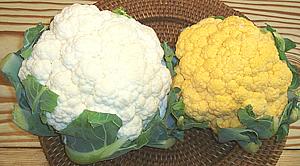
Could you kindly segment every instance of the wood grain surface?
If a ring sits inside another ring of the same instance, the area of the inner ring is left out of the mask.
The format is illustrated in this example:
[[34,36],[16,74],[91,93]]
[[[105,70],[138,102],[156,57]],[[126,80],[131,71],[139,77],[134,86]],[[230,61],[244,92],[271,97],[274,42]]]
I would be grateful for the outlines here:
[[[64,7],[75,3],[88,4],[92,4],[97,1],[87,0],[0,0],[0,58],[11,52],[18,50],[22,46],[23,39],[22,39],[24,30],[40,22],[48,24],[52,17],[60,11]],[[48,165],[41,148],[37,137],[23,131],[13,124],[11,114],[15,100],[14,91],[4,79],[0,75],[0,166],[25,165]],[[300,0],[223,0],[224,3],[243,13],[259,26],[264,26],[266,22],[276,28],[280,34],[293,40],[297,43],[297,47],[287,53],[291,61],[300,63]],[[277,165],[288,166],[293,166],[300,165],[300,120],[292,125],[289,134],[286,147]]]

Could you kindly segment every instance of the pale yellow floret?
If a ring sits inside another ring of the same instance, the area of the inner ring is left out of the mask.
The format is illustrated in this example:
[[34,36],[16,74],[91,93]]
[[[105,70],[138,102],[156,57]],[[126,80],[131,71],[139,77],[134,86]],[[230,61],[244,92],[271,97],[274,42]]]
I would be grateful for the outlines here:
[[251,22],[241,17],[232,16],[223,20],[219,19],[209,18],[205,19],[194,25],[185,29],[180,35],[176,47],[176,55],[180,58],[180,63],[176,70],[178,74],[174,79],[174,86],[181,87],[183,97],[186,107],[186,113],[197,120],[209,120],[211,126],[214,130],[218,127],[224,128],[241,126],[236,114],[238,109],[249,104],[253,106],[255,114],[264,115],[279,116],[287,103],[287,90],[292,78],[292,74],[285,62],[279,60],[278,53],[271,33],[262,31]]

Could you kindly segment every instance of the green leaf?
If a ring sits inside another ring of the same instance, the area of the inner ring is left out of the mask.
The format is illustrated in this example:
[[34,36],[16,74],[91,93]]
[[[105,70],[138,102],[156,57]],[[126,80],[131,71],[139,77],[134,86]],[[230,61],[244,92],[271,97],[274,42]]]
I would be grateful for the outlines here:
[[291,111],[290,117],[288,123],[291,124],[299,120],[300,115],[300,111],[299,108],[295,108],[295,106]]
[[30,108],[27,102],[25,95],[25,91],[18,76],[19,70],[22,64],[23,59],[18,55],[14,53],[11,53],[6,56],[0,61],[0,71],[8,81],[12,84],[16,91],[16,97],[20,107],[23,109],[29,110]]
[[277,141],[281,141],[288,135],[289,131],[289,125],[287,124],[282,124],[278,129],[277,133],[276,138]]
[[215,16],[212,18],[224,20],[226,18],[223,16]]
[[87,152],[83,152],[75,150],[67,145],[65,147],[66,153],[70,159],[76,163],[81,164],[87,164],[94,163],[101,160],[101,159],[105,159],[109,158],[124,145],[127,141],[126,139],[118,139],[113,143],[107,146],[101,147],[103,148],[96,149],[93,151]]
[[296,47],[296,44],[291,40],[287,38],[284,38],[285,44],[285,52],[286,52]]
[[0,61],[0,70],[1,72],[10,83],[16,88],[19,86],[20,82],[20,80],[18,76],[19,70],[22,64],[23,59],[19,56],[17,54],[11,53],[7,55]]
[[218,138],[219,142],[223,143],[231,141],[250,141],[250,139],[248,135],[242,133],[251,132],[256,132],[254,131],[249,129],[235,128],[220,128],[218,131]]
[[48,28],[45,26],[41,23],[40,22],[37,26],[30,28],[25,31],[24,37],[23,48],[16,53],[19,54],[25,59],[31,56],[32,48],[33,46],[37,41],[41,35],[43,31],[44,31]]
[[166,120],[173,111],[173,106],[176,105],[177,101],[178,103],[179,98],[179,94],[181,91],[181,89],[177,87],[173,88],[172,88],[169,93],[168,95],[167,102],[167,108],[164,119]]
[[288,134],[289,130],[289,126],[293,121],[293,119],[292,119],[294,115],[293,116],[293,111],[297,104],[297,100],[295,99],[291,101],[286,105],[285,109],[282,114],[279,121],[279,126],[278,130],[276,134],[276,140],[278,141],[282,141]]
[[126,144],[128,140],[126,139],[117,139],[117,134],[119,130],[122,125],[122,121],[117,115],[113,114],[103,113],[85,110],[74,120],[64,129],[59,132],[62,134],[68,156],[74,161],[80,164],[84,164],[91,163],[102,160],[105,160],[113,155],[113,154],[118,152],[122,146]]
[[28,47],[32,45],[32,43],[34,43],[37,38],[46,27],[41,23],[38,24],[34,27],[30,28],[26,30],[24,35],[24,39],[23,43],[24,47]]
[[171,135],[171,134],[173,131],[173,130],[166,127],[164,123],[165,121],[165,119],[161,119],[159,115],[156,115],[152,121],[147,125],[151,127],[151,134],[148,142],[146,146],[160,148],[164,149],[167,148],[171,147],[173,144],[171,144],[176,142],[172,141],[171,140],[173,139]]
[[163,47],[164,53],[164,58],[166,65],[166,66],[169,70],[171,74],[171,75],[173,78],[176,74],[174,67],[176,66],[176,61],[174,64],[174,59],[176,59],[176,56],[174,52],[168,44],[167,42],[163,42],[161,45],[162,49]]
[[275,29],[274,29],[269,25],[267,24],[266,30],[270,31],[271,32],[274,39],[275,43],[278,53],[280,60],[284,60],[287,64],[290,70],[292,71],[293,75],[292,81],[290,87],[289,85],[289,89],[295,89],[299,87],[300,85],[299,75],[296,67],[289,62],[285,53],[286,52],[291,49],[296,47],[296,44],[291,40],[287,38],[283,38],[277,33]]
[[259,143],[250,142],[238,141],[238,143],[246,152],[251,153],[256,153],[258,151],[262,144],[260,140],[259,139]]
[[181,141],[184,141],[184,131],[182,130],[175,130],[172,132],[172,136],[173,136],[177,139]]
[[148,124],[144,129],[137,139],[133,140],[134,141],[129,141],[126,143],[112,155],[108,158],[106,159],[111,159],[119,156],[128,152],[132,150],[140,149],[141,147],[146,146],[158,148],[164,148],[162,149],[168,148],[174,144],[176,140],[173,138],[174,141],[170,138],[169,131],[163,127],[162,120],[159,115],[159,110],[154,117]]
[[121,119],[119,119],[116,115],[112,114],[98,113],[92,112],[88,112],[85,114],[89,115],[87,117],[88,121],[93,128],[98,128],[96,127],[102,126],[108,123],[112,123],[116,125],[117,126],[121,127],[122,122]]
[[127,13],[123,7],[119,7],[113,10],[111,11],[116,14],[125,16],[129,18],[133,18],[131,16],[127,14]]
[[184,130],[185,130],[193,128],[198,128],[202,129],[204,128],[208,128],[208,124],[210,123],[206,122],[198,122],[193,119],[189,118],[185,118],[184,121],[183,131]]
[[276,47],[278,51],[280,60],[288,61],[287,60],[287,58],[285,54],[285,40],[277,33],[275,29],[274,29],[269,25],[267,24],[266,30],[270,31],[271,32],[275,42]]
[[25,59],[26,59],[31,56],[33,49],[34,48],[30,47],[28,48],[23,50],[23,51],[20,55]]
[[182,111],[184,114],[184,110],[185,106],[182,100],[179,101],[173,104],[172,109],[175,111]]
[[174,138],[169,138],[165,140],[161,140],[154,142],[156,143],[148,144],[146,145],[149,147],[150,147],[162,149],[168,149],[173,146],[176,142],[176,139]]
[[56,134],[53,129],[46,125],[41,122],[40,118],[38,113],[31,113],[31,111],[22,109],[17,104],[12,114],[13,116],[13,122],[19,127],[24,130],[36,135],[41,136],[55,136]]
[[[79,140],[82,144],[77,144],[67,140],[73,138],[66,137],[67,145],[71,148],[77,151],[91,151],[99,148],[105,146],[112,144],[117,138],[117,134],[119,129],[122,125],[121,119],[116,115],[112,114],[95,112],[87,110],[85,110],[74,120],[64,129],[60,131],[61,134],[74,137]],[[87,142],[84,144],[81,142]]]
[[218,138],[219,142],[223,143],[231,141],[237,141],[238,144],[246,151],[250,153],[255,153],[259,148],[262,144],[260,140],[258,139],[258,135],[255,131],[250,129],[234,128],[220,128],[218,131]]
[[35,112],[40,109],[42,110],[40,111],[53,112],[55,108],[57,105],[57,101],[58,95],[53,92],[45,86],[41,85],[37,80],[36,78],[30,75],[29,74],[26,78],[22,83],[23,83],[27,99],[32,111]]
[[270,31],[271,33],[276,32],[276,30],[272,28],[269,24],[265,24],[268,26],[266,26],[266,30]]
[[159,127],[160,124],[162,119],[160,117],[158,113],[153,117],[153,118],[148,124],[144,130],[134,142],[135,145],[136,143],[136,147],[134,148],[138,149],[142,147],[152,141],[153,142],[158,141],[158,139],[157,138],[153,139],[154,138],[154,134],[158,135],[160,133],[155,133],[155,131],[158,131],[155,128]]
[[255,131],[258,134],[259,138],[266,139],[272,137],[273,133],[273,118],[269,116],[265,116],[260,118],[256,118],[251,106],[247,106],[246,108],[242,108],[238,110],[238,116],[241,123],[249,129],[251,129]]
[[289,89],[297,89],[299,87],[300,83],[299,74],[297,73],[293,73],[292,81],[289,87]]
[[[286,51],[285,46],[285,41],[277,32],[273,32],[273,35],[275,40],[275,44],[278,50],[282,52],[284,55],[285,49]],[[285,60],[287,59],[283,59],[281,60]]]

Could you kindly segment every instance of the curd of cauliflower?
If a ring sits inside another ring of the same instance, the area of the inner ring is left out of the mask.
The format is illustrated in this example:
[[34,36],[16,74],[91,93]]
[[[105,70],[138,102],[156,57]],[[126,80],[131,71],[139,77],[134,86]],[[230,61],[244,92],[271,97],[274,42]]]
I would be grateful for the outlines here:
[[237,116],[238,109],[250,104],[253,106],[253,110],[258,116],[263,115],[267,115],[279,117],[284,108],[287,103],[287,91],[292,79],[292,74],[286,63],[280,60],[278,54],[272,34],[261,30],[250,21],[244,18],[235,16],[231,16],[223,20],[212,18],[205,19],[194,25],[183,30],[178,39],[176,46],[176,54],[180,60],[179,66],[176,68],[177,74],[174,81],[174,86],[182,89],[182,94],[186,109],[186,113],[197,120],[210,121],[210,125],[214,130],[218,127],[223,128],[232,128],[241,126]]

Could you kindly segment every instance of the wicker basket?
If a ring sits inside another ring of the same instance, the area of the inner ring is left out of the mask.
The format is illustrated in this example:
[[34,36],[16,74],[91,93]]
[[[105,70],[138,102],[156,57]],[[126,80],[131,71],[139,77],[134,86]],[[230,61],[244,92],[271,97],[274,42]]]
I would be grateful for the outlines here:
[[[240,148],[237,144],[233,142],[221,144],[214,140],[214,136],[209,129],[201,130],[193,129],[186,132],[186,134],[184,142],[177,142],[170,150],[164,150],[145,147],[139,150],[130,152],[116,159],[96,163],[91,165],[116,166],[114,165],[131,166],[177,166],[182,166],[186,165],[191,166],[209,165],[213,166],[222,165],[230,166],[235,165],[244,166],[255,165],[259,166],[272,165],[276,164],[282,152],[285,142],[280,143],[276,143],[274,139],[265,140],[260,150],[254,155],[247,153]],[[100,10],[108,9],[110,10],[121,6],[125,8],[129,14],[144,24],[152,27],[158,35],[161,41],[168,41],[173,48],[180,32],[186,26],[193,24],[206,17],[220,15],[226,16],[235,15],[243,15],[216,0],[102,0],[96,3]],[[70,161],[66,155],[62,144],[59,137],[40,137],[40,141],[50,165],[57,166],[72,166],[77,164]]]

